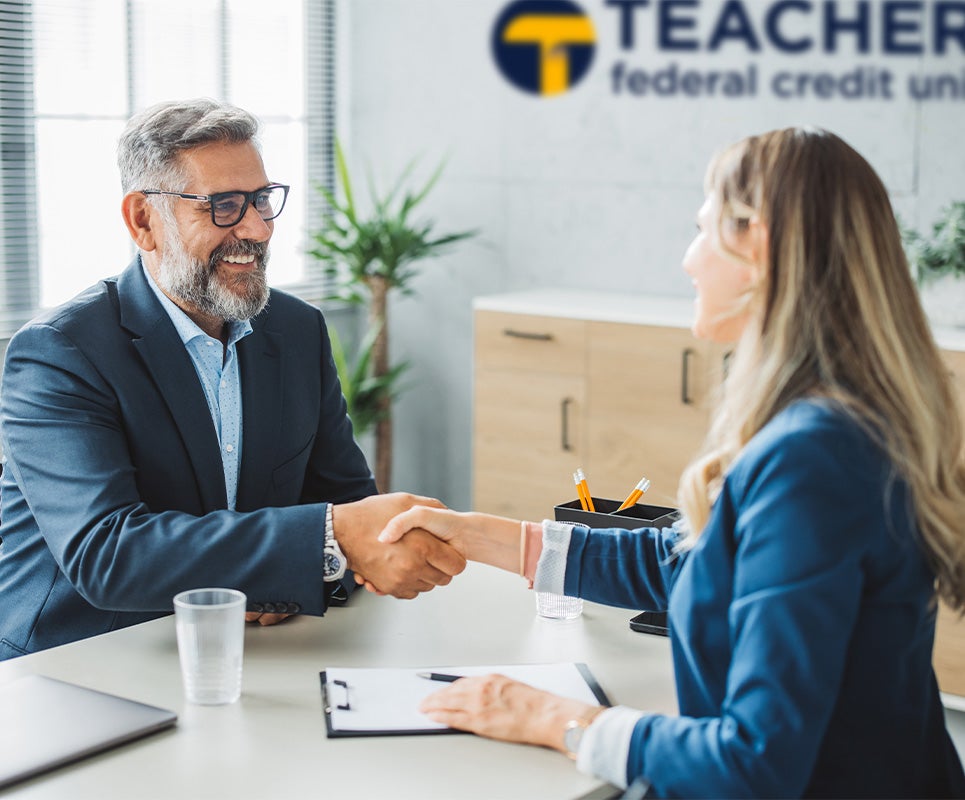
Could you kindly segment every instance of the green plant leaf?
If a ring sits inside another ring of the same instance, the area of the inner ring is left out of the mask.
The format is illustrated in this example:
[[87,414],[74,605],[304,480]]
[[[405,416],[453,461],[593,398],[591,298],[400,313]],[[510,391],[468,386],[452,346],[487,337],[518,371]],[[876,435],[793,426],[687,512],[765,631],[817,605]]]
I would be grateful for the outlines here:
[[[410,177],[417,164],[417,159],[413,159],[404,167],[399,177],[384,199],[376,203],[376,208],[382,212],[387,214],[389,208]],[[373,190],[373,198],[376,194]]]
[[444,169],[446,161],[442,161],[438,166],[422,189],[414,195],[407,195],[402,208],[400,215],[403,219],[407,216],[408,212],[422,202],[438,181]]
[[355,206],[350,177],[348,172],[347,165],[343,150],[340,142],[337,138],[334,144],[336,163],[336,168],[341,185],[346,198],[346,202],[343,211],[350,221],[354,224],[356,220]]
[[[372,298],[371,288],[383,283],[386,289],[410,295],[422,261],[440,255],[453,245],[478,234],[475,230],[438,233],[434,220],[410,221],[410,213],[424,201],[443,173],[445,161],[440,164],[421,187],[414,191],[407,188],[417,163],[415,159],[407,164],[386,194],[380,196],[370,170],[367,176],[367,187],[371,196],[372,212],[364,214],[359,211],[342,144],[336,139],[335,150],[337,192],[320,185],[315,187],[328,205],[310,236],[309,255],[321,262],[332,287],[326,298],[358,305],[369,304]],[[386,323],[383,318],[370,326],[352,358],[333,339],[333,353],[356,433],[361,435],[387,416],[394,400],[403,389],[401,378],[409,367],[407,363],[391,364],[380,374],[374,374],[373,357],[375,342]]]
[[333,326],[328,326],[329,337],[332,349],[333,359],[335,363],[341,386],[342,391],[349,409],[353,407],[354,392],[357,385],[350,378],[350,372],[343,345],[337,332]]
[[942,209],[940,216],[931,226],[931,236],[926,236],[905,226],[899,218],[899,225],[907,258],[915,276],[917,283],[921,286],[931,282],[944,275],[953,275],[965,278],[965,201],[955,201]]

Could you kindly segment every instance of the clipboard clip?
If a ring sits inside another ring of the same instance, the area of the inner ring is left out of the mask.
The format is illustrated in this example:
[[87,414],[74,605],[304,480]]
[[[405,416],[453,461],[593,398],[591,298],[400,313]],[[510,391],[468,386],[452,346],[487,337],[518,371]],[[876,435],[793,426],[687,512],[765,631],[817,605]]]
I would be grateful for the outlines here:
[[[340,710],[347,711],[351,710],[349,695],[349,687],[346,681],[340,680],[335,680],[330,683],[344,689],[344,703],[336,704],[335,709]],[[330,712],[332,707],[330,689],[330,684],[326,683],[325,685],[326,711]]]

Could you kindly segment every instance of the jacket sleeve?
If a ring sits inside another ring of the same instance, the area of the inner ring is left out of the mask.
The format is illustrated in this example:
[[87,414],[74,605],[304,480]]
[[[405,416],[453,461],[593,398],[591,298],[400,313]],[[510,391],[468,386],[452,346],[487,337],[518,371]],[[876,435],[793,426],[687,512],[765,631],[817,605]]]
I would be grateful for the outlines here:
[[564,585],[566,594],[593,601],[626,608],[666,610],[671,585],[686,555],[676,550],[681,537],[674,528],[646,528],[634,530],[614,529],[590,529],[575,525],[571,534]]
[[[0,413],[6,468],[11,471],[25,501],[11,505],[10,514],[22,516],[24,529],[36,524],[60,570],[83,597],[96,608],[124,611],[170,611],[173,595],[183,589],[206,585],[226,585],[244,590],[251,598],[287,598],[298,603],[306,613],[321,614],[325,609],[325,595],[321,579],[325,505],[321,503],[259,510],[243,513],[221,510],[199,516],[175,510],[151,511],[140,498],[136,483],[137,469],[130,452],[124,412],[114,391],[88,357],[54,326],[35,324],[24,329],[12,340],[7,353]],[[170,480],[175,484],[184,477],[171,473]]]

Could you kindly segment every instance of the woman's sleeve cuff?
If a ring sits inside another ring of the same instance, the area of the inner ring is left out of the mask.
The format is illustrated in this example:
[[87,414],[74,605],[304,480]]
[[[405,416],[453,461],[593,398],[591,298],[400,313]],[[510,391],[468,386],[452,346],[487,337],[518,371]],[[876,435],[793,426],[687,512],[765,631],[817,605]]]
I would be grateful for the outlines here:
[[636,724],[645,716],[644,712],[626,707],[616,706],[604,711],[596,717],[586,731],[580,743],[576,765],[579,771],[602,779],[622,789],[627,788],[627,769],[631,740]]
[[543,537],[542,548],[539,558],[534,578],[534,589],[539,592],[563,594],[568,551],[573,524],[544,520],[542,524]]

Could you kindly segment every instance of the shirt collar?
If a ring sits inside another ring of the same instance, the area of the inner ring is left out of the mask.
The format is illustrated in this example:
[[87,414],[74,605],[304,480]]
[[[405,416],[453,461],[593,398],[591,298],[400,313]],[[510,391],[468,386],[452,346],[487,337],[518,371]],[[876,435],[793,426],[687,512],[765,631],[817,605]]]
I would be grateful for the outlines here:
[[[142,259],[141,266],[149,285],[163,308],[171,320],[180,338],[185,345],[190,341],[198,337],[211,338],[198,325],[161,290],[148,270]],[[230,347],[253,331],[250,320],[233,320],[228,322],[228,330],[229,334],[227,346]]]

